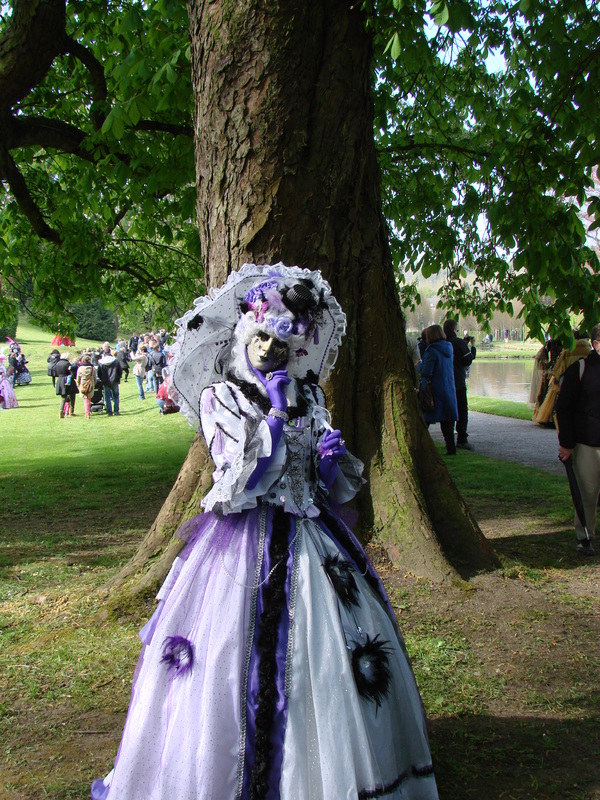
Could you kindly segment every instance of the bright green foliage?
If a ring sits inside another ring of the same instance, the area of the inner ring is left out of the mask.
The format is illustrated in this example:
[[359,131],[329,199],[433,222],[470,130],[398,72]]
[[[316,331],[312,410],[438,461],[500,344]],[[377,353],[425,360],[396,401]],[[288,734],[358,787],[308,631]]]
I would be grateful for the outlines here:
[[[33,121],[35,133],[12,142],[11,154],[51,234],[45,237],[36,235],[12,191],[0,192],[0,252],[3,294],[19,295],[26,307],[53,328],[69,329],[75,321],[65,315],[65,304],[100,297],[115,307],[152,293],[167,307],[181,311],[201,289],[202,273],[196,222],[190,63],[185,5],[177,0],[123,0],[69,0],[66,7],[66,34],[77,43],[68,53],[57,55],[43,81],[11,108],[13,118]],[[42,117],[61,127],[59,144],[38,128]],[[0,46],[13,20],[10,16],[0,22]],[[21,0],[13,0],[13,18]]]
[[[479,0],[436,1],[431,8],[422,1],[365,3],[374,33],[377,56],[375,131],[384,178],[384,210],[390,224],[397,273],[421,270],[425,277],[446,269],[445,305],[453,312],[475,311],[482,322],[496,309],[510,310],[512,299],[523,301],[525,322],[533,335],[540,336],[546,324],[568,336],[569,311],[582,312],[588,325],[598,321],[597,303],[600,290],[599,261],[579,215],[589,201],[588,216],[594,217],[600,206],[592,178],[600,161],[600,10],[595,0],[534,0],[483,2]],[[470,290],[464,281],[468,273],[475,276]]]

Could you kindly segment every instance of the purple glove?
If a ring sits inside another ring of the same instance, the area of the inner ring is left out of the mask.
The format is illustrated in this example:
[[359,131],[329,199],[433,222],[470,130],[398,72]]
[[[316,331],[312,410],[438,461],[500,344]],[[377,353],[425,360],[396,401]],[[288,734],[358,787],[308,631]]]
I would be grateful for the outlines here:
[[246,359],[249,368],[265,388],[272,407],[285,411],[287,407],[287,400],[285,396],[285,387],[291,382],[291,378],[287,375],[287,369],[283,368],[264,373],[251,365],[246,352]]
[[339,460],[346,454],[346,450],[345,443],[339,430],[332,430],[325,433],[319,446],[318,450],[321,456],[319,467],[319,473],[321,478],[327,489],[330,489],[336,478]]
[[[284,412],[287,407],[287,400],[285,396],[285,388],[291,381],[286,369],[281,369],[265,373],[253,367],[248,360],[249,367],[265,388],[272,407]],[[255,469],[245,486],[249,490],[254,489],[267,468],[274,454],[281,437],[283,426],[283,419],[269,415],[266,419],[271,435],[272,443],[271,456],[259,458]]]

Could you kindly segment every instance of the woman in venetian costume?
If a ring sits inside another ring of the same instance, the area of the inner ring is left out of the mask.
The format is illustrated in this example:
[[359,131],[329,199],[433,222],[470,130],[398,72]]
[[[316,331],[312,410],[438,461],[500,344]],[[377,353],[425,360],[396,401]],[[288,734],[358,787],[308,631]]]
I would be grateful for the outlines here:
[[199,300],[181,320],[171,365],[175,398],[191,424],[202,428],[215,464],[214,485],[202,502],[205,512],[186,522],[177,534],[186,544],[159,593],[157,610],[140,634],[145,645],[137,668],[127,720],[113,773],[92,785],[93,800],[355,800],[378,797],[435,800],[437,794],[421,701],[402,639],[384,588],[357,540],[336,511],[360,489],[362,465],[347,452],[340,431],[332,429],[319,380],[325,380],[334,363],[345,326],[345,316],[319,272],[281,266],[244,265],[222,288]]

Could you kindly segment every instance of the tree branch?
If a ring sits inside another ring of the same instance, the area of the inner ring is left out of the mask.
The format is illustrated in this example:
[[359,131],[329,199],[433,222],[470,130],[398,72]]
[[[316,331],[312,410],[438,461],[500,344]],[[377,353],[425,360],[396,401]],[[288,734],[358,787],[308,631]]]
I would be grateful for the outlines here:
[[106,103],[108,92],[103,65],[93,54],[89,49],[70,37],[66,39],[65,52],[69,53],[78,59],[87,69],[91,76],[93,102],[90,111],[90,116],[93,126],[96,131],[100,129],[106,117]]
[[5,144],[9,150],[30,146],[37,146],[56,149],[60,151],[71,153],[89,161],[94,161],[92,154],[80,146],[86,137],[85,133],[75,126],[60,121],[39,116],[35,117],[18,116],[9,118],[7,122]]
[[453,143],[431,142],[417,142],[413,140],[404,145],[398,145],[382,149],[380,147],[380,152],[385,152],[399,155],[416,150],[442,150],[456,152],[471,156],[479,163],[485,160],[489,155],[489,153],[483,152],[464,146]]
[[0,141],[0,179],[6,181],[21,210],[29,220],[35,232],[41,238],[56,243],[60,242],[61,238],[58,232],[50,227],[45,220],[40,209],[31,195],[24,179],[4,144]]
[[194,131],[192,126],[179,125],[149,120],[140,120],[134,127],[136,130],[140,130],[152,132],[161,132],[170,133],[174,135],[183,135],[193,137],[194,135]]

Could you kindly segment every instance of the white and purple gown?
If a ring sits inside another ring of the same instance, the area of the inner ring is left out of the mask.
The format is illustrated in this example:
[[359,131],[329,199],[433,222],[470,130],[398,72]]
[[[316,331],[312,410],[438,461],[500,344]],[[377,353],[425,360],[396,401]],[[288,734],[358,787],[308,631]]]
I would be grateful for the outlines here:
[[396,621],[382,584],[362,548],[333,507],[352,498],[362,483],[362,464],[348,454],[340,462],[337,477],[328,493],[318,478],[318,445],[328,426],[322,391],[310,383],[302,385],[295,418],[290,417],[266,471],[254,489],[245,490],[259,458],[271,456],[271,435],[257,400],[251,402],[237,384],[226,381],[207,387],[200,400],[202,427],[215,463],[214,486],[203,501],[205,512],[184,524],[177,535],[187,542],[159,593],[157,610],[140,634],[144,645],[136,671],[126,724],[113,771],[92,786],[92,800],[362,800],[372,798],[435,800],[437,796],[421,700]]

